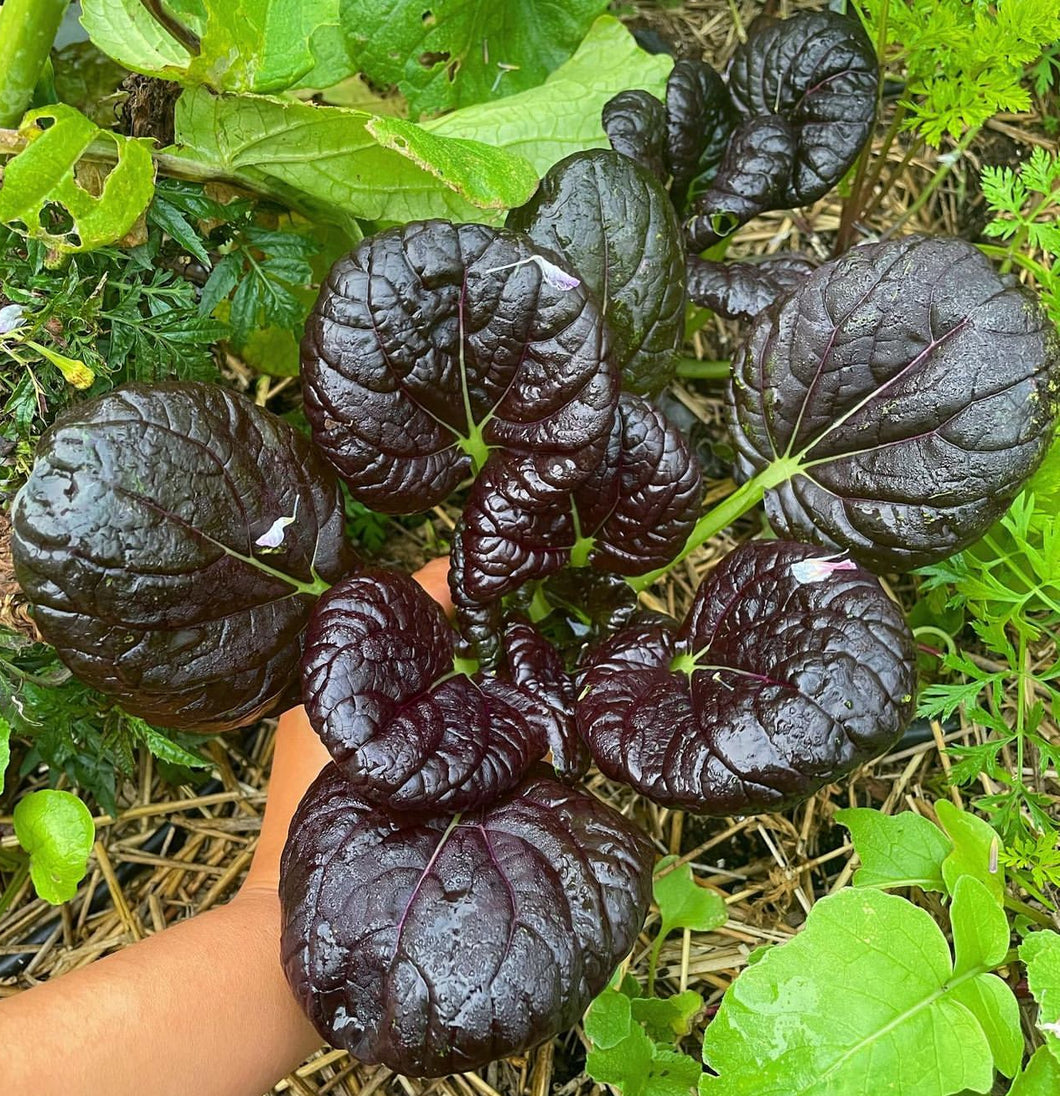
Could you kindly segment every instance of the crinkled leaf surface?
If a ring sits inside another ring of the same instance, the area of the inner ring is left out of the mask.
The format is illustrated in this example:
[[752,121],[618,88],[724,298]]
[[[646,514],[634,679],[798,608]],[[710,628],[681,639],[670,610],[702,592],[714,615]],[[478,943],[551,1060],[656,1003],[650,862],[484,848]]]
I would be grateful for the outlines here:
[[617,378],[607,359],[607,336],[599,310],[583,287],[557,284],[535,260],[540,252],[519,235],[478,225],[420,222],[379,233],[334,265],[309,318],[302,347],[303,386],[314,439],[362,503],[384,512],[415,512],[439,503],[496,447],[518,455],[531,475],[568,488],[589,474],[583,453],[604,444],[614,421]]
[[354,67],[379,84],[398,84],[415,116],[483,102],[538,86],[550,73],[571,56],[596,16],[607,7],[607,0],[515,0],[484,4],[476,0],[397,0],[341,0],[342,24]]
[[16,805],[13,817],[14,830],[19,842],[29,855],[30,875],[38,896],[53,904],[59,904],[74,898],[78,884],[86,873],[87,863],[95,838],[95,825],[89,810],[77,796],[62,790],[44,789],[24,795]]
[[549,661],[540,636],[520,634],[515,650],[507,650],[512,668],[498,675],[454,673],[454,634],[439,606],[412,578],[397,572],[369,571],[335,585],[319,602],[308,625],[302,670],[307,716],[355,793],[383,807],[406,810],[464,810],[490,802],[514,787],[552,742],[567,742],[573,734],[569,684],[558,660]]
[[750,321],[785,294],[798,288],[815,267],[806,257],[792,254],[776,256],[754,261],[738,261],[726,262],[706,260],[691,254],[687,260],[687,287],[689,300],[723,317]]
[[937,826],[919,814],[907,810],[891,816],[870,808],[847,808],[836,812],[835,820],[849,829],[852,841],[861,863],[853,878],[854,886],[870,886],[883,888],[917,886],[923,889],[949,893],[942,874],[942,864],[954,845]]
[[613,150],[635,161],[661,181],[665,181],[668,174],[665,158],[666,109],[659,99],[644,90],[626,90],[613,97],[604,106],[601,119],[603,127]]
[[859,247],[809,275],[800,288],[758,317],[734,359],[731,398],[738,478],[746,479],[782,456],[797,458],[803,470],[766,493],[766,511],[777,534],[845,548],[873,569],[904,569],[940,560],[975,540],[1000,516],[1041,459],[1051,438],[1058,356],[1055,330],[1030,294],[1001,280],[980,251],[956,238],[915,236]]
[[360,235],[353,218],[398,222],[433,216],[459,220],[482,220],[527,200],[536,186],[536,173],[520,155],[464,138],[458,141],[420,131],[414,125],[357,110],[265,96],[214,95],[201,88],[191,88],[178,99],[175,117],[177,144],[174,154],[283,198],[339,224],[351,226],[354,239]]
[[596,150],[573,154],[550,169],[530,202],[509,214],[506,225],[529,236],[534,243],[562,257],[565,268],[578,275],[597,298],[612,334],[612,359],[621,367],[625,389],[641,394],[658,392],[672,379],[675,353],[683,338],[685,307],[685,263],[680,228],[663,186],[648,171],[616,151]]
[[[81,21],[96,46],[127,68],[151,76],[187,84],[206,84],[221,91],[268,92],[285,90],[311,74],[315,86],[328,86],[357,70],[342,51],[328,48],[327,37],[339,37],[339,0],[210,0],[170,5],[168,27],[139,0],[83,0]],[[186,45],[197,38],[197,48],[193,54]]]
[[761,15],[749,26],[747,40],[738,47],[727,71],[728,93],[739,120],[709,186],[703,189],[702,178],[695,180],[689,233],[696,249],[705,248],[757,214],[770,209],[795,207],[815,201],[836,185],[850,167],[871,133],[875,117],[879,75],[876,55],[856,16],[849,18],[827,10],[799,12],[784,20]]
[[658,625],[632,626],[601,646],[589,659],[577,708],[578,722],[600,770],[661,804],[716,815],[751,813],[787,807],[891,746],[912,716],[916,657],[912,637],[900,611],[870,573],[849,563],[837,570],[822,550],[787,542],[750,542],[728,555],[702,585],[680,630]]
[[[343,509],[336,481],[302,434],[247,399],[210,384],[130,385],[75,408],[43,438],[33,473],[13,505],[13,554],[17,579],[31,602],[40,631],[79,678],[117,699],[130,712],[162,726],[222,730],[252,722],[282,699],[296,679],[302,632],[323,581],[338,581],[356,562],[343,539]],[[258,545],[280,517],[293,517],[276,549]]]
[[[20,153],[6,162],[0,192],[0,223],[20,225],[30,237],[43,240],[51,249],[61,253],[87,251],[119,240],[131,230],[153,197],[154,170],[149,141],[127,138],[100,128],[74,108],[60,103],[26,113],[18,132],[28,143]],[[98,163],[90,165],[81,158],[96,139],[112,143],[117,153],[117,163],[106,173]],[[52,224],[47,212],[53,207],[60,207],[70,219],[69,230]]]
[[665,162],[671,178],[671,197],[675,207],[683,212],[689,200],[707,187],[722,161],[736,120],[736,113],[728,90],[720,75],[707,63],[692,59],[684,59],[675,63],[667,82],[666,95]]
[[571,152],[608,145],[600,117],[604,104],[622,89],[641,89],[661,96],[673,60],[665,55],[651,55],[640,49],[630,32],[614,16],[604,15],[595,21],[574,56],[558,68],[541,85],[494,102],[473,105],[424,123],[426,130],[449,137],[470,138],[526,158],[541,176]]
[[281,865],[282,957],[290,986],[322,1036],[366,1063],[382,1062],[398,1073],[431,1077],[467,1070],[522,1051],[573,1025],[632,945],[647,913],[653,850],[635,825],[590,795],[534,775],[507,798],[476,813],[454,817],[371,809],[355,795],[336,767],[330,764],[311,786],[294,817]]
[[505,456],[493,457],[472,487],[456,537],[459,547],[452,560],[450,582],[463,632],[471,639],[477,630],[469,623],[477,607],[494,601],[532,579],[544,578],[571,564],[619,574],[641,574],[666,563],[676,555],[696,521],[701,497],[700,469],[682,434],[646,399],[622,393],[605,456],[577,489],[518,476]]
[[[994,977],[985,973],[994,956],[978,955],[966,973],[956,976],[945,937],[928,913],[902,898],[868,888],[850,888],[821,899],[812,907],[803,931],[786,945],[771,948],[734,982],[706,1033],[703,1059],[719,1076],[704,1076],[699,1089],[703,1096],[873,1096],[887,1092],[909,1096],[945,1096],[965,1090],[987,1093],[993,1083],[995,1061],[982,1023],[960,999],[962,988]],[[977,881],[966,879],[953,904],[971,918],[987,916],[997,906]]]

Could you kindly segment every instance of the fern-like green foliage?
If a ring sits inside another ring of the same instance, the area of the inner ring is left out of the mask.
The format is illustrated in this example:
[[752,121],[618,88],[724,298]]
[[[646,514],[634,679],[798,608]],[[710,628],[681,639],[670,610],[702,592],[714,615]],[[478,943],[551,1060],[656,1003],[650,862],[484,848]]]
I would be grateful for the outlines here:
[[906,106],[911,124],[929,144],[937,147],[946,134],[958,139],[969,129],[978,128],[997,112],[1017,112],[1031,109],[1030,89],[1023,83],[1026,72],[1060,37],[1060,7],[1055,0],[863,0],[857,5],[873,41],[885,43],[885,59],[906,72]]

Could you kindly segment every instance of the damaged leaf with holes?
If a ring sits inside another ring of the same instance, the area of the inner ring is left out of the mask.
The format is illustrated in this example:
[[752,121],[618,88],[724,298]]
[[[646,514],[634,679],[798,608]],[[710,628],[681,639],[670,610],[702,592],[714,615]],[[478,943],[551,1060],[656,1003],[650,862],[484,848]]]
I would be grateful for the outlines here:
[[0,222],[34,239],[42,240],[57,254],[86,251],[119,241],[131,231],[148,206],[154,191],[154,170],[149,141],[126,138],[97,126],[73,107],[57,104],[27,113],[18,131],[26,146],[5,164],[0,192]]

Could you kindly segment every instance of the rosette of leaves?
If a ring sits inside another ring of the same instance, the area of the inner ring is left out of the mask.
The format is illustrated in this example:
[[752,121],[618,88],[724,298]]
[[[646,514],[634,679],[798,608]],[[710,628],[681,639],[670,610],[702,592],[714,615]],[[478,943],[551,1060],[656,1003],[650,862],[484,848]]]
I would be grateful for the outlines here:
[[646,399],[623,393],[604,457],[575,491],[531,481],[515,473],[508,458],[495,458],[478,477],[469,496],[455,538],[459,542],[449,577],[454,603],[477,656],[491,662],[495,649],[486,640],[499,621],[499,600],[531,580],[544,579],[568,565],[624,575],[637,575],[667,564],[686,541],[698,514],[703,489],[699,467],[683,435]]
[[218,731],[248,724],[283,703],[296,703],[301,637],[317,595],[355,566],[355,557],[343,538],[343,508],[336,480],[302,434],[243,397],[207,383],[129,385],[72,409],[43,438],[32,474],[14,502],[12,548],[16,574],[43,635],[80,679],[118,700],[128,712],[162,726]]
[[845,549],[874,570],[903,570],[943,559],[979,538],[1000,517],[1048,450],[1056,407],[1056,370],[1060,361],[1055,330],[1032,294],[1000,277],[976,247],[956,238],[914,236],[860,247],[811,273],[800,287],[757,318],[734,358],[730,398],[737,481],[779,475],[766,489],[765,502],[770,524],[779,535]]
[[652,846],[632,823],[590,795],[535,772],[505,798],[466,815],[403,812],[368,805],[352,789],[335,765],[329,765],[311,786],[295,814],[281,863],[282,960],[293,993],[324,1039],[367,1063],[381,1062],[397,1072],[414,1076],[437,1076],[469,1070],[525,1050],[574,1025],[634,942],[646,915],[651,892]]
[[397,572],[369,571],[336,584],[319,602],[308,627],[302,669],[306,713],[354,793],[379,807],[406,810],[464,810],[484,805],[510,790],[551,746],[561,768],[576,754],[572,688],[558,656],[528,623],[512,622],[505,631],[505,664],[495,673],[464,674],[455,664],[454,633],[437,603],[411,578]]
[[[828,193],[850,168],[871,134],[875,122],[879,74],[875,52],[857,19],[829,11],[802,11],[784,20],[761,15],[752,22],[745,41],[738,47],[723,78],[710,64],[696,60],[677,61],[667,81],[665,105],[644,92],[623,92],[604,107],[603,124],[614,149],[652,170],[668,183],[671,200],[681,216],[688,250],[698,252],[713,245],[762,212],[806,205]],[[777,269],[746,267],[730,277],[744,292],[728,315],[743,316],[759,295],[768,302],[775,298]],[[716,286],[699,298],[690,287],[690,296],[705,307],[725,306],[727,288],[722,270],[711,270]],[[689,269],[689,282],[702,285],[705,271]]]
[[874,576],[852,562],[803,544],[771,541],[746,544],[728,555],[702,584],[682,625],[640,624],[621,631],[591,655],[582,677],[577,720],[600,770],[663,805],[717,816],[785,809],[893,745],[913,714],[916,676],[914,640],[899,607],[891,601]]
[[348,484],[354,497],[373,509],[391,513],[414,513],[442,502],[462,480],[485,465],[491,451],[501,449],[524,459],[531,472],[571,487],[588,473],[583,452],[603,445],[612,425],[618,383],[600,310],[580,281],[523,236],[478,225],[426,220],[371,236],[333,267],[310,316],[302,346],[303,387],[314,441]]
[[663,187],[651,173],[628,158],[608,149],[571,154],[548,171],[531,201],[508,215],[507,227],[526,233],[533,243],[561,257],[566,268],[577,274],[597,298],[610,332],[611,358],[621,370],[624,389],[641,394],[655,394],[672,380],[675,356],[684,334],[685,296],[685,266],[680,227]]

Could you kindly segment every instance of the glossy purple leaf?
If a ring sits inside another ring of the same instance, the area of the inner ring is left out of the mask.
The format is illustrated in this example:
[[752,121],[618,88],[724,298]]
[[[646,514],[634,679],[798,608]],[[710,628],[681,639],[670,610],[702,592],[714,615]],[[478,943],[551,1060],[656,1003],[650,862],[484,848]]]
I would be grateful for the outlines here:
[[1031,294],[999,277],[987,259],[972,245],[955,238],[912,237],[859,247],[810,274],[801,287],[758,317],[734,359],[731,403],[739,480],[769,467],[779,455],[798,459],[802,470],[766,493],[766,512],[777,534],[846,549],[874,570],[908,569],[945,558],[978,538],[1001,515],[1042,458],[1052,437],[1059,361],[1055,330]]
[[669,173],[665,160],[666,111],[662,102],[648,92],[638,89],[620,92],[605,104],[602,114],[602,126],[614,151],[632,159],[664,183]]
[[783,254],[754,261],[719,262],[706,260],[694,255],[689,256],[687,262],[688,298],[696,304],[726,318],[750,320],[787,293],[801,285],[807,275],[816,267],[807,257],[796,254]]
[[663,805],[714,815],[745,814],[788,807],[894,745],[913,713],[916,675],[914,640],[901,612],[870,573],[807,545],[772,541],[747,544],[728,555],[704,581],[682,626],[636,625],[616,635],[593,654],[584,673],[577,711],[579,724],[600,770]]
[[575,483],[580,475],[579,450],[606,437],[612,422],[617,383],[599,310],[584,288],[548,274],[563,263],[515,234],[478,225],[427,220],[388,230],[361,242],[353,252],[335,264],[309,318],[302,346],[302,372],[307,412],[316,442],[359,500],[374,509],[394,513],[417,512],[440,502],[494,449],[505,449],[533,463],[541,474]]
[[368,801],[398,809],[464,810],[493,800],[514,786],[551,745],[565,767],[576,739],[568,680],[561,663],[528,623],[508,627],[505,664],[498,673],[468,675],[454,671],[454,634],[440,608],[410,576],[381,570],[367,572],[334,586],[320,601],[308,627],[302,669],[307,716],[352,787]]
[[667,81],[666,94],[666,165],[671,176],[671,198],[676,209],[684,211],[689,201],[708,187],[724,157],[737,117],[729,92],[720,75],[710,65],[698,60],[684,59],[676,62]]
[[[79,678],[120,701],[127,711],[163,726],[216,731],[246,725],[292,697],[304,628],[319,589],[350,571],[357,561],[343,539],[344,515],[337,482],[304,437],[284,421],[215,384],[129,385],[71,410],[42,440],[33,472],[14,505],[12,546],[16,571],[42,633]],[[277,523],[293,516],[274,545]]]
[[728,92],[739,119],[711,185],[697,188],[686,229],[691,249],[705,249],[759,213],[772,209],[793,208],[814,202],[834,187],[854,163],[874,126],[879,75],[875,51],[857,19],[826,10],[797,12],[785,20],[761,15],[751,24],[746,41],[737,48],[727,72]]
[[533,775],[505,800],[464,816],[413,814],[372,807],[359,798],[332,764],[313,783],[295,814],[281,864],[282,961],[294,995],[324,1039],[366,1063],[381,1062],[398,1073],[426,1077],[464,1071],[524,1051],[575,1024],[637,937],[650,901],[653,849],[635,826],[602,802],[545,776]]
[[508,214],[507,226],[526,234],[536,246],[561,257],[567,267],[578,274],[599,301],[611,335],[611,360],[620,368],[624,389],[641,394],[658,392],[672,379],[676,352],[683,338],[685,313],[685,262],[680,227],[662,184],[649,172],[625,156],[610,150],[592,150],[573,154],[550,168],[530,202]]

